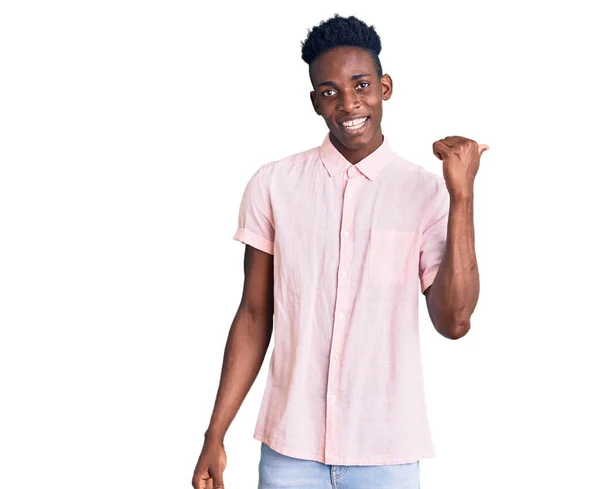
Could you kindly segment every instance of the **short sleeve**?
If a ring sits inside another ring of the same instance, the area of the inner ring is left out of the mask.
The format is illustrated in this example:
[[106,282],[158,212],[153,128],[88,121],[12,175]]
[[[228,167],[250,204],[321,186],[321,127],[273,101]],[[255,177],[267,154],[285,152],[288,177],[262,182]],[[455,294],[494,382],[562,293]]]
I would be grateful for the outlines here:
[[254,173],[246,185],[241,201],[238,217],[238,227],[233,238],[236,240],[273,255],[274,253],[274,229],[271,209],[267,202],[268,201],[262,177],[263,165]]
[[419,269],[422,294],[432,284],[437,273],[440,264],[444,255],[446,242],[449,211],[449,194],[443,178],[436,175],[436,188],[428,209],[429,209],[421,238],[420,254],[419,259]]

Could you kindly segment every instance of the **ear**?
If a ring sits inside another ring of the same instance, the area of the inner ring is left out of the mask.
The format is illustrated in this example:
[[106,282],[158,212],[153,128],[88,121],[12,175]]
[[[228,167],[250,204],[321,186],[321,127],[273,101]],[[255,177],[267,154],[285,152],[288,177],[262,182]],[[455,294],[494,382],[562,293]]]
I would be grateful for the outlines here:
[[388,100],[391,98],[393,90],[393,83],[392,79],[389,74],[384,74],[381,79],[382,95],[382,99],[384,100]]
[[318,115],[321,115],[316,101],[316,93],[315,91],[311,91],[310,94],[311,102],[315,111]]

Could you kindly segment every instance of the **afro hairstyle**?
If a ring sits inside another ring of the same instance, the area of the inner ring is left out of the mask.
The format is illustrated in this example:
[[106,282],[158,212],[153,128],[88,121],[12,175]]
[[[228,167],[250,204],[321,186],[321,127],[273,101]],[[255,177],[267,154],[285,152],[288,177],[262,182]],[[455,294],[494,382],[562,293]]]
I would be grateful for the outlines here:
[[373,26],[369,26],[364,22],[354,16],[342,17],[337,13],[326,21],[321,21],[319,25],[309,29],[305,41],[301,42],[302,59],[310,66],[315,59],[328,50],[341,46],[353,46],[367,50],[372,57],[378,78],[381,79],[383,73],[379,57],[381,50],[381,40]]

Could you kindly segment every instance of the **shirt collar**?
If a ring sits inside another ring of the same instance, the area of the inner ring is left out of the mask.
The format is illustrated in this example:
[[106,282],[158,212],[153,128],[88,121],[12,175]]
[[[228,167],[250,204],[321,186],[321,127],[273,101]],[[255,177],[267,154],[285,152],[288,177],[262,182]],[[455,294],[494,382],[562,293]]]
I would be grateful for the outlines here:
[[319,148],[319,155],[330,176],[335,176],[353,166],[366,176],[369,180],[373,181],[392,157],[393,153],[387,137],[383,136],[383,143],[374,151],[354,165],[347,160],[332,144],[330,138],[330,132],[328,132]]

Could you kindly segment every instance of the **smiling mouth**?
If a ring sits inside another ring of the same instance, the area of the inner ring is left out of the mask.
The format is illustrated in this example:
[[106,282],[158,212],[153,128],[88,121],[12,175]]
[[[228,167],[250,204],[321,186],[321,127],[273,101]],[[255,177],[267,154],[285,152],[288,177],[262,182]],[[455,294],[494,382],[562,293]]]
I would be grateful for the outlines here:
[[344,131],[351,134],[361,132],[365,127],[370,118],[369,116],[361,118],[355,119],[346,123],[341,123],[339,124]]

